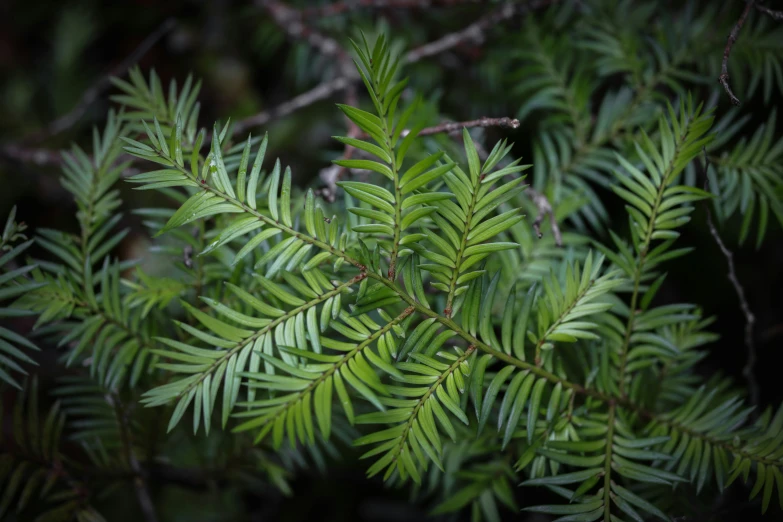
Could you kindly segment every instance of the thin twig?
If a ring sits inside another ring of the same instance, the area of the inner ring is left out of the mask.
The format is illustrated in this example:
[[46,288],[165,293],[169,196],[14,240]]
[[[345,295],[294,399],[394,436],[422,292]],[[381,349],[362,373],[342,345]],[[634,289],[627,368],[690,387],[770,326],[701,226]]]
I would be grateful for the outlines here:
[[[751,405],[758,407],[759,389],[754,372],[756,360],[756,352],[754,338],[755,315],[751,311],[744,289],[736,275],[733,253],[725,245],[713,221],[708,200],[705,200],[705,206],[708,226],[711,234],[726,260],[728,265],[728,272],[727,277],[731,283],[738,297],[741,309],[745,317],[745,323],[744,340],[747,352],[746,364],[743,368],[743,375],[748,382],[749,398]],[[704,155],[705,161],[703,168],[704,184],[704,190],[708,190],[708,182],[709,159],[705,151]]]
[[[444,52],[462,43],[471,35],[482,34],[489,28],[518,14],[525,14],[532,10],[557,2],[559,0],[536,0],[526,4],[516,5],[508,4],[484,17],[461,31],[447,35],[439,39],[412,50],[406,56],[406,62],[412,63],[433,55]],[[234,133],[242,133],[253,127],[263,125],[274,119],[286,116],[301,109],[332,96],[345,89],[358,79],[358,75],[353,74],[349,77],[340,77],[324,82],[309,90],[277,106],[239,121],[234,126]]]
[[540,227],[545,215],[549,215],[550,224],[555,241],[556,246],[562,247],[562,235],[556,220],[554,211],[546,196],[530,187],[524,191],[531,199],[538,209],[538,213],[532,224],[534,230],[540,240],[543,236]]
[[732,48],[737,39],[739,32],[743,25],[748,14],[754,5],[755,0],[749,0],[740,17],[730,33],[724,51],[721,69],[721,73],[718,79],[729,96],[731,101],[735,105],[739,105],[740,101],[732,91],[729,85],[728,62]]
[[[270,0],[257,0],[257,5],[264,8],[270,15],[277,25],[283,29],[294,40],[303,41],[326,56],[334,56],[342,59],[347,57],[347,53],[336,40],[316,30],[302,22],[302,13],[298,10],[278,1]],[[347,62],[350,67],[351,62],[349,58]],[[344,74],[348,71],[344,68],[342,72]]]
[[234,134],[245,132],[250,128],[263,125],[274,119],[286,116],[301,109],[328,98],[346,88],[350,84],[350,80],[344,77],[339,77],[329,81],[324,82],[309,90],[277,106],[239,121],[233,127]]
[[321,6],[309,7],[302,10],[302,15],[306,17],[326,17],[341,14],[348,11],[370,7],[385,9],[425,9],[433,7],[444,7],[468,4],[475,4],[482,3],[483,0],[346,0],[348,1],[337,2]]
[[176,19],[170,18],[164,22],[152,33],[143,40],[132,53],[102,76],[85,91],[76,106],[67,113],[48,124],[44,129],[28,137],[25,141],[39,142],[62,132],[75,125],[88,109],[111,84],[111,77],[124,75],[127,70],[142,57],[164,36],[176,26]]
[[519,127],[520,123],[518,119],[506,117],[495,118],[484,117],[474,120],[459,122],[445,122],[435,126],[424,128],[419,132],[418,136],[425,136],[443,133],[459,132],[464,127],[470,128],[477,127],[485,128],[490,127],[497,127],[515,129]]
[[765,6],[756,3],[755,6],[756,9],[768,15],[777,21],[783,21],[783,11],[778,11],[770,9]]
[[15,143],[9,143],[4,145],[0,149],[0,155],[8,159],[22,163],[27,163],[39,166],[58,166],[62,164],[62,158],[59,150],[52,150],[43,148],[25,147]]
[[406,57],[407,63],[414,63],[424,58],[442,53],[463,43],[470,41],[479,44],[483,42],[486,31],[518,15],[524,15],[531,11],[554,3],[559,0],[534,0],[521,4],[508,3],[480,18],[475,22],[460,30],[446,35],[434,41],[409,51]]

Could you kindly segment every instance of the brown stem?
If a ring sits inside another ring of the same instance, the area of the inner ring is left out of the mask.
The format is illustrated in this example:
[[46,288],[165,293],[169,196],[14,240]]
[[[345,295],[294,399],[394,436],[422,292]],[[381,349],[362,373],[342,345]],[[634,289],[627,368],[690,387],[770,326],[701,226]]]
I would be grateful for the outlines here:
[[[705,199],[705,207],[708,227],[713,238],[727,261],[728,269],[727,278],[731,283],[738,297],[741,310],[745,318],[744,341],[747,352],[746,364],[743,368],[743,375],[747,381],[749,393],[749,402],[754,406],[758,406],[759,394],[759,387],[755,377],[754,370],[756,359],[756,351],[754,337],[755,316],[751,310],[744,289],[737,276],[732,252],[724,243],[714,223],[709,206],[709,201]],[[708,190],[708,182],[709,158],[704,150],[705,162],[703,166],[704,189]]]
[[384,9],[425,9],[433,7],[442,7],[466,4],[474,4],[481,3],[483,0],[347,0],[349,1],[336,2],[328,5],[306,8],[302,10],[302,15],[306,17],[324,17],[336,15],[361,8],[372,7]]
[[728,83],[729,78],[728,69],[728,60],[733,46],[737,39],[739,32],[743,25],[748,14],[754,5],[755,0],[750,0],[747,4],[740,17],[730,32],[724,51],[721,69],[721,73],[718,79],[729,96],[731,101],[735,105],[739,105],[740,101],[732,91]]
[[552,229],[552,233],[554,237],[556,246],[562,247],[562,235],[556,220],[555,213],[551,205],[546,196],[529,187],[527,187],[526,192],[538,209],[538,214],[533,222],[532,226],[536,234],[539,239],[543,237],[540,227],[542,221],[545,215],[549,216],[550,225]]
[[759,11],[764,13],[768,15],[777,21],[783,21],[783,11],[779,11],[773,10],[759,4],[755,4],[754,7]]
[[531,11],[554,3],[559,0],[533,0],[527,3],[521,4],[506,3],[499,8],[480,18],[475,22],[460,30],[446,35],[434,41],[409,51],[406,57],[407,63],[414,63],[426,57],[437,55],[469,41],[481,43],[484,39],[486,32],[500,24],[516,16],[527,14]]

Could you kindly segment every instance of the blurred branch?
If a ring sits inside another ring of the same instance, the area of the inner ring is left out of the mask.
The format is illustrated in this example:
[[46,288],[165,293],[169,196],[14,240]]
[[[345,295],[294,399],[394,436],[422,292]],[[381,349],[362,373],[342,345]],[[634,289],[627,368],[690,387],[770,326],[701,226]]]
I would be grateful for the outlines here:
[[302,11],[302,15],[306,17],[324,17],[337,15],[345,12],[362,8],[371,7],[386,9],[396,8],[411,9],[425,9],[433,7],[444,7],[468,4],[479,4],[484,0],[347,0],[349,1],[336,2],[328,5],[305,8]]
[[755,0],[749,0],[740,17],[730,32],[724,51],[719,81],[729,96],[731,101],[735,105],[739,105],[740,101],[732,91],[728,83],[729,78],[728,69],[728,60],[733,46],[737,39],[739,32],[744,24],[746,17],[755,4]]
[[62,162],[62,158],[59,150],[54,150],[42,148],[26,147],[13,143],[4,144],[0,150],[0,155],[8,159],[22,163],[27,163],[39,166],[59,166]]
[[470,41],[481,44],[487,31],[512,18],[519,15],[526,15],[531,11],[557,2],[559,0],[533,0],[529,2],[517,4],[507,3],[479,19],[463,29],[446,35],[439,39],[409,51],[406,58],[407,63],[414,63],[424,58],[442,53],[463,43]]
[[[448,133],[461,131],[463,127],[471,128],[476,127],[484,128],[491,127],[497,127],[515,129],[519,127],[520,123],[518,119],[513,119],[508,117],[494,118],[483,117],[478,119],[462,122],[446,122],[435,126],[424,128],[419,132],[418,136],[426,136],[441,133]],[[404,130],[402,134],[408,134]]]
[[[748,383],[749,395],[749,401],[751,405],[758,406],[759,388],[755,378],[754,369],[756,361],[756,352],[754,338],[755,315],[751,311],[744,289],[737,276],[732,251],[726,247],[713,221],[708,200],[705,200],[705,205],[708,227],[711,234],[726,260],[728,267],[728,272],[727,276],[733,287],[738,297],[741,309],[745,317],[745,323],[744,340],[747,351],[747,360],[742,372]],[[710,163],[705,150],[703,167],[697,160],[696,164],[701,167],[704,180],[704,190],[708,190],[709,179],[708,174]]]
[[[559,0],[535,0],[524,4],[507,4],[482,18],[460,31],[448,35],[410,51],[404,58],[409,64],[448,50],[477,35],[482,36],[486,30],[517,15],[524,15],[531,11],[557,2]],[[286,116],[298,110],[330,97],[348,87],[359,77],[354,73],[349,76],[345,75],[322,83],[311,89],[277,106],[239,121],[234,126],[234,132],[241,133],[252,127],[263,125],[274,119]],[[258,0],[262,6],[277,13],[276,21],[282,20],[289,24],[285,29],[289,35],[293,33],[312,39],[315,32],[303,29],[305,26],[298,22],[299,12],[277,2],[266,0]],[[310,41],[310,45],[321,48],[326,41],[334,41],[321,35],[314,41]],[[295,30],[290,25],[290,20],[295,20],[303,27]],[[331,44],[326,44],[326,49],[334,54],[338,54],[337,50],[332,51]],[[290,11],[297,13],[292,15]]]
[[132,53],[102,76],[85,91],[76,106],[67,113],[48,124],[45,128],[27,137],[23,141],[39,142],[62,132],[75,125],[88,109],[111,84],[111,78],[115,76],[121,76],[142,57],[164,36],[176,26],[176,20],[170,17],[152,33],[146,37]]
[[[278,1],[272,0],[257,0],[257,5],[264,8],[270,15],[278,26],[282,28],[289,36],[295,40],[303,41],[324,55],[337,57],[341,61],[346,58],[350,68],[351,62],[346,52],[336,40],[310,27],[302,22],[302,13],[298,10]],[[345,75],[348,71],[344,67],[341,74]]]
[[754,5],[757,10],[766,14],[773,18],[775,20],[779,21],[783,21],[783,11],[777,11],[770,9],[764,6],[757,3]]
[[554,211],[546,196],[528,186],[524,193],[528,195],[536,206],[538,210],[538,214],[532,224],[534,231],[540,240],[543,236],[540,227],[545,215],[549,215],[550,224],[555,241],[556,246],[562,247],[562,235],[556,220]]
[[234,133],[241,133],[246,131],[250,128],[263,125],[274,119],[286,116],[301,109],[311,105],[319,101],[326,99],[348,87],[351,81],[344,77],[339,77],[329,81],[324,82],[309,90],[277,106],[238,121],[233,127]]

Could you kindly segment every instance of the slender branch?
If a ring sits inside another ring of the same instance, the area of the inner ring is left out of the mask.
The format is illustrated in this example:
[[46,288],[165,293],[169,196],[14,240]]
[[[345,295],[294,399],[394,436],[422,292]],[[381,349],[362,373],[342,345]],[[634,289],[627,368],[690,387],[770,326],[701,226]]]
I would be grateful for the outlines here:
[[352,80],[344,77],[339,77],[329,81],[324,82],[309,90],[277,106],[254,115],[238,121],[233,127],[233,133],[242,133],[253,127],[264,125],[272,120],[286,116],[311,105],[319,101],[326,99],[348,87]]
[[768,15],[777,21],[783,21],[783,11],[778,11],[770,9],[762,5],[754,4],[754,6],[757,10],[762,12]]
[[533,223],[532,226],[536,234],[539,239],[543,237],[540,227],[542,221],[545,215],[548,215],[556,246],[562,247],[562,235],[556,220],[555,213],[550,203],[545,195],[529,187],[527,187],[526,192],[538,209],[538,214]]
[[61,151],[42,148],[29,147],[25,147],[16,143],[10,143],[3,145],[0,149],[0,155],[8,159],[22,163],[32,164],[38,166],[60,166],[62,163]]
[[433,7],[443,7],[467,4],[477,4],[482,2],[482,0],[347,0],[326,5],[306,8],[302,10],[302,15],[308,17],[324,17],[336,15],[361,8],[372,7],[386,9],[396,8],[399,9],[425,9]]
[[177,25],[176,19],[170,18],[165,21],[154,31],[144,39],[128,57],[110,69],[107,73],[102,76],[85,91],[76,106],[67,113],[48,124],[44,129],[28,137],[27,140],[38,142],[58,134],[75,125],[88,109],[111,84],[111,77],[124,75],[128,69],[140,59],[162,38]]
[[[451,34],[412,50],[405,57],[406,62],[413,63],[449,50],[465,41],[470,35],[483,34],[486,30],[517,15],[523,15],[535,9],[557,2],[559,0],[535,0],[527,4],[519,5],[508,4],[484,17],[461,31]],[[331,96],[345,89],[359,78],[357,74],[349,76],[343,76],[324,82],[309,90],[275,107],[238,121],[234,126],[234,133],[241,133],[246,131],[250,128],[263,125],[274,119],[283,117]]]
[[524,4],[507,3],[499,8],[480,18],[475,22],[460,30],[446,35],[439,39],[409,51],[406,57],[407,63],[414,63],[424,58],[440,54],[463,43],[470,41],[481,43],[484,39],[485,33],[490,29],[518,15],[524,15],[535,9],[550,5],[559,0],[533,0]]
[[728,83],[729,78],[728,69],[728,60],[733,46],[737,39],[739,32],[743,25],[748,14],[755,4],[755,0],[749,0],[740,17],[730,32],[724,51],[721,69],[721,73],[718,79],[734,105],[739,105],[740,101],[732,91]]
[[[463,127],[471,128],[476,127],[484,128],[493,127],[497,127],[515,129],[519,127],[520,123],[518,119],[506,117],[495,118],[483,117],[475,120],[460,122],[446,122],[430,127],[424,128],[419,132],[418,136],[426,136],[440,133],[444,133],[460,132]],[[403,130],[403,135],[408,133]]]
[[[750,405],[758,406],[759,394],[759,387],[755,377],[754,370],[756,359],[756,351],[754,337],[755,316],[751,310],[744,289],[737,276],[732,252],[724,243],[714,223],[709,206],[709,201],[705,199],[705,207],[708,227],[713,238],[726,259],[728,267],[727,279],[731,282],[738,297],[741,310],[745,318],[744,341],[747,352],[747,360],[742,372],[748,384]],[[710,163],[705,149],[704,154],[705,162],[703,166],[704,189],[708,190],[709,179],[708,174]]]
[[[257,0],[256,4],[266,10],[276,23],[280,27],[293,39],[305,42],[325,56],[345,57],[347,54],[340,44],[334,39],[310,27],[302,22],[302,13],[298,10],[276,0]],[[343,75],[348,71],[343,70]]]

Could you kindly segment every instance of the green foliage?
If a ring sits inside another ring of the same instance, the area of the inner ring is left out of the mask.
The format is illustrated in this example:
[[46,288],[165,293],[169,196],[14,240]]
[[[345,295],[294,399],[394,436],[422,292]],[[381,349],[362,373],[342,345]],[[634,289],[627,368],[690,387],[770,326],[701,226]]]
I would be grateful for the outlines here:
[[[10,330],[0,328],[0,380],[19,389],[14,450],[0,455],[1,514],[11,506],[25,513],[35,492],[80,520],[101,520],[77,476],[83,469],[59,455],[63,429],[84,448],[92,475],[117,468],[136,474],[142,439],[182,441],[195,433],[241,459],[287,495],[289,471],[309,458],[322,467],[337,438],[359,448],[368,473],[434,500],[432,514],[452,513],[469,506],[475,519],[499,520],[505,507],[559,516],[561,521],[668,519],[649,486],[692,492],[754,478],[750,497],[760,494],[763,512],[775,496],[783,504],[783,407],[754,419],[739,387],[727,380],[706,378],[694,368],[706,353],[699,348],[715,339],[699,309],[691,304],[657,304],[666,262],[691,252],[679,239],[697,202],[710,198],[722,221],[743,212],[743,239],[758,208],[758,243],[765,238],[769,209],[783,223],[779,190],[781,141],[774,142],[775,114],[746,141],[729,139],[744,122],[728,116],[713,127],[713,110],[694,105],[685,66],[671,48],[645,47],[628,30],[614,31],[627,14],[630,28],[651,16],[651,8],[630,11],[622,2],[610,18],[580,22],[577,42],[526,32],[518,75],[519,117],[547,114],[532,141],[534,186],[552,197],[558,222],[567,219],[564,250],[534,239],[523,211],[536,212],[524,189],[526,166],[504,139],[487,151],[463,128],[461,151],[427,151],[415,115],[420,99],[402,107],[407,80],[396,79],[401,58],[383,37],[353,44],[357,67],[372,106],[367,110],[341,104],[338,109],[364,134],[335,140],[358,150],[355,158],[336,160],[335,165],[368,173],[362,180],[340,181],[344,201],[332,207],[295,185],[291,169],[268,157],[269,137],[234,140],[230,124],[197,131],[199,84],[188,79],[180,91],[172,81],[167,98],[154,71],[147,82],[137,68],[128,81],[116,80],[123,112],[110,112],[104,132],[94,131],[92,155],[75,146],[65,158],[62,183],[76,201],[78,234],[42,229],[28,242],[11,214],[2,237],[0,317],[37,316],[35,334],[57,343],[61,362],[79,374],[62,380],[52,394],[58,399],[45,420],[37,419],[37,386],[19,384],[36,345]],[[126,180],[136,190],[158,190],[177,205],[136,211],[154,233],[155,254],[172,263],[172,271],[153,275],[136,261],[118,260],[121,174],[129,165],[121,153],[143,160],[144,169]],[[628,233],[612,227],[595,188],[608,186],[627,211]],[[712,162],[709,191],[696,186],[693,162],[706,153]],[[558,501],[519,500],[513,483],[545,489]],[[613,74],[628,82],[606,93],[593,111],[591,91]],[[34,242],[55,261],[19,258]],[[569,54],[575,44],[601,57],[593,64]],[[651,92],[661,82],[678,95],[674,105]],[[46,465],[76,468],[49,481]],[[587,223],[606,237],[586,239]]]

